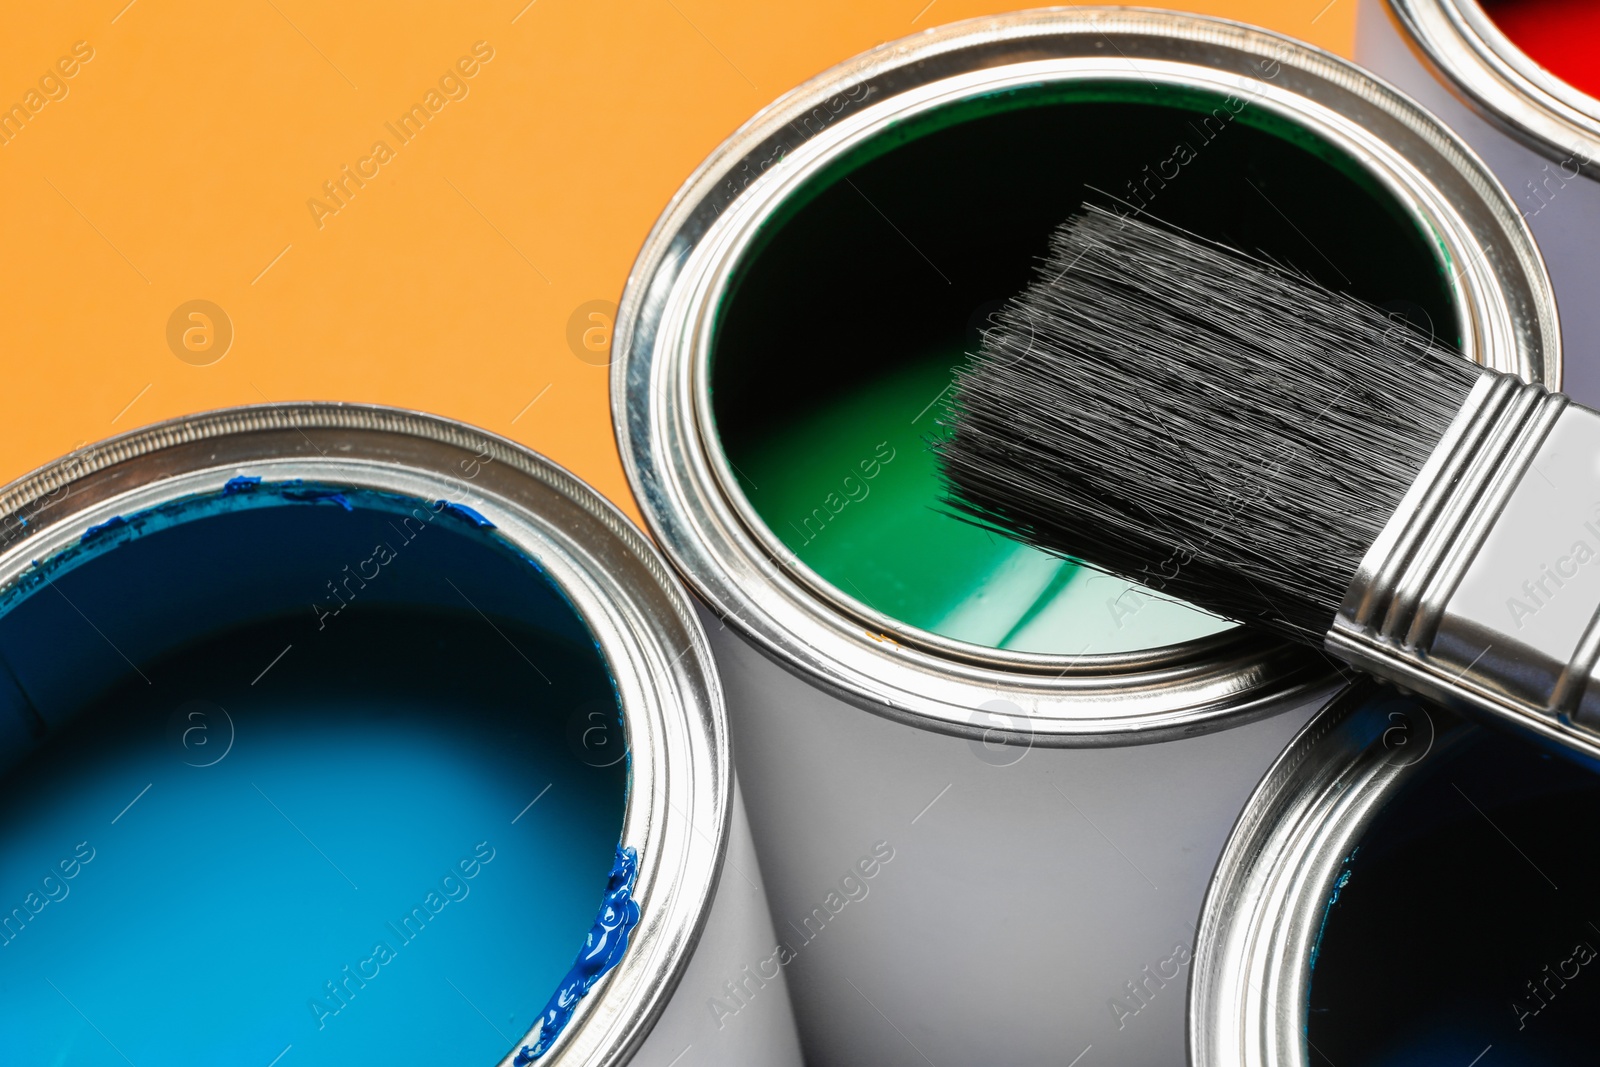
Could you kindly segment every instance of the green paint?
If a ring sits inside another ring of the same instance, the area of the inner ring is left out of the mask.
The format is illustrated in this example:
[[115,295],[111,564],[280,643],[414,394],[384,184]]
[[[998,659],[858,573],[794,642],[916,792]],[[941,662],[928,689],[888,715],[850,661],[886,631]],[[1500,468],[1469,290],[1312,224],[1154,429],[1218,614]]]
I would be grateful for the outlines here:
[[1130,585],[1018,544],[954,518],[943,509],[935,461],[923,442],[942,405],[935,402],[949,385],[959,350],[890,372],[773,431],[738,463],[747,497],[775,533],[819,576],[847,595],[909,625],[977,645],[1033,652],[1116,652],[1156,647],[1220,631],[1229,625],[1194,609],[1130,591]]
[[910,626],[979,646],[1068,655],[1146,650],[1222,631],[1232,625],[970,526],[946,513],[925,436],[934,430],[939,397],[988,314],[1025,285],[1052,229],[1099,189],[1202,236],[1263,253],[1328,285],[1431,326],[1442,341],[1460,334],[1436,233],[1426,233],[1357,161],[1272,112],[1229,98],[1137,81],[1027,87],[970,100],[897,124],[819,172],[775,210],[741,261],[718,311],[710,379],[715,429],[751,506],[802,562],[841,594]]

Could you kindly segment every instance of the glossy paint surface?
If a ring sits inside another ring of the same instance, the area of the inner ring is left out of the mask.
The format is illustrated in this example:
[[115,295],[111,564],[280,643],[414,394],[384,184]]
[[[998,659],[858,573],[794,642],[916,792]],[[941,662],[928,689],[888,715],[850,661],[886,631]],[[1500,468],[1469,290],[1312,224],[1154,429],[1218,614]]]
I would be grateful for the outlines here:
[[[611,678],[584,627],[542,574],[461,509],[369,495],[241,485],[180,515],[130,517],[89,538],[114,542],[68,567],[40,568],[45,581],[0,617],[0,749],[9,765],[0,783],[0,1052],[8,1062],[52,1064],[272,1062],[492,1063],[512,1050],[574,965],[603,905],[615,859],[628,772]],[[261,496],[239,511],[239,494]]]

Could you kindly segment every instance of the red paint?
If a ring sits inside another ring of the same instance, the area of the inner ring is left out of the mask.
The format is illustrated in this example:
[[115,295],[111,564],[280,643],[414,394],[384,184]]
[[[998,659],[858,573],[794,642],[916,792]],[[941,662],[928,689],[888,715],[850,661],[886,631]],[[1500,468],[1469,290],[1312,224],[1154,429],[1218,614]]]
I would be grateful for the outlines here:
[[1484,8],[1502,32],[1521,50],[1546,69],[1572,86],[1591,96],[1600,98],[1600,4],[1590,0],[1486,0]]

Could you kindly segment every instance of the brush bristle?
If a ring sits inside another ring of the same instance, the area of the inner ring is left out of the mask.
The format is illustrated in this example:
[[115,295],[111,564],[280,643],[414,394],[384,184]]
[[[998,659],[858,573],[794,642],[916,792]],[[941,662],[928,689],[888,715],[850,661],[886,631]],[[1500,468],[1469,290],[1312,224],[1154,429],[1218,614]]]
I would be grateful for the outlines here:
[[978,352],[958,374],[934,449],[942,462],[950,504],[971,520],[1239,622],[1265,627],[1296,640],[1320,644],[1364,556],[1483,371],[1382,310],[1258,260],[1171,228],[1091,207],[1059,227],[1036,279],[998,313]]

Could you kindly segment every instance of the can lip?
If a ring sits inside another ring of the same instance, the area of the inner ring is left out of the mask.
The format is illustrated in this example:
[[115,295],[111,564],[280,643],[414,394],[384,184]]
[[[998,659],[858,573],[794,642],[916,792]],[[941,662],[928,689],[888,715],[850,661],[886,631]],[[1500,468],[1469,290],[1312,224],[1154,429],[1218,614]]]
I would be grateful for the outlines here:
[[1527,55],[1502,32],[1476,0],[1389,0],[1402,25],[1433,65],[1492,121],[1531,147],[1558,163],[1571,164],[1592,177],[1600,177],[1600,101],[1558,78]]
[[[280,403],[225,409],[154,424],[77,451],[0,488],[0,587],[8,585],[32,563],[78,541],[87,529],[115,515],[197,492],[218,491],[237,474],[325,481],[416,497],[468,503],[558,586],[588,625],[616,683],[633,758],[620,845],[636,848],[639,862],[633,895],[642,912],[624,957],[581,1001],[572,1019],[541,1064],[618,1065],[632,1057],[683,975],[711,908],[726,849],[732,802],[731,758],[722,694],[706,637],[688,598],[653,545],[621,512],[561,466],[509,440],[443,417],[373,405],[334,403]],[[461,475],[468,457],[481,462],[469,481]],[[509,1067],[526,1036],[501,1061]]]
[[[1187,735],[1263,714],[1285,696],[1326,682],[1322,661],[1237,631],[1132,655],[1058,656],[995,651],[913,630],[846,598],[807,571],[752,513],[708,428],[705,377],[716,297],[760,221],[810,174],[894,121],[998,88],[1083,79],[1170,82],[1258,94],[1258,101],[1344,148],[1437,240],[1442,269],[1450,271],[1467,352],[1491,365],[1555,385],[1560,379],[1559,339],[1550,284],[1525,223],[1486,167],[1458,139],[1408,98],[1343,60],[1284,37],[1219,19],[1129,8],[1070,8],[1031,11],[963,21],[880,46],[819,76],[768,105],[711,154],[675,195],[644,245],[628,280],[613,337],[612,404],[625,469],[650,528],[679,569],[720,615],[772,656],[865,709],[968,738],[1008,732],[1045,745],[1123,744]],[[799,121],[824,105],[832,119],[817,131]],[[999,699],[1013,715],[981,710]]]
[[1345,862],[1384,803],[1423,768],[1423,757],[1458,743],[1477,728],[1449,712],[1364,681],[1344,691],[1312,718],[1275,762],[1247,802],[1223,850],[1205,898],[1195,945],[1187,1017],[1188,1056],[1195,1067],[1297,1067],[1309,1063],[1305,1037],[1310,993],[1311,957],[1333,889]]

